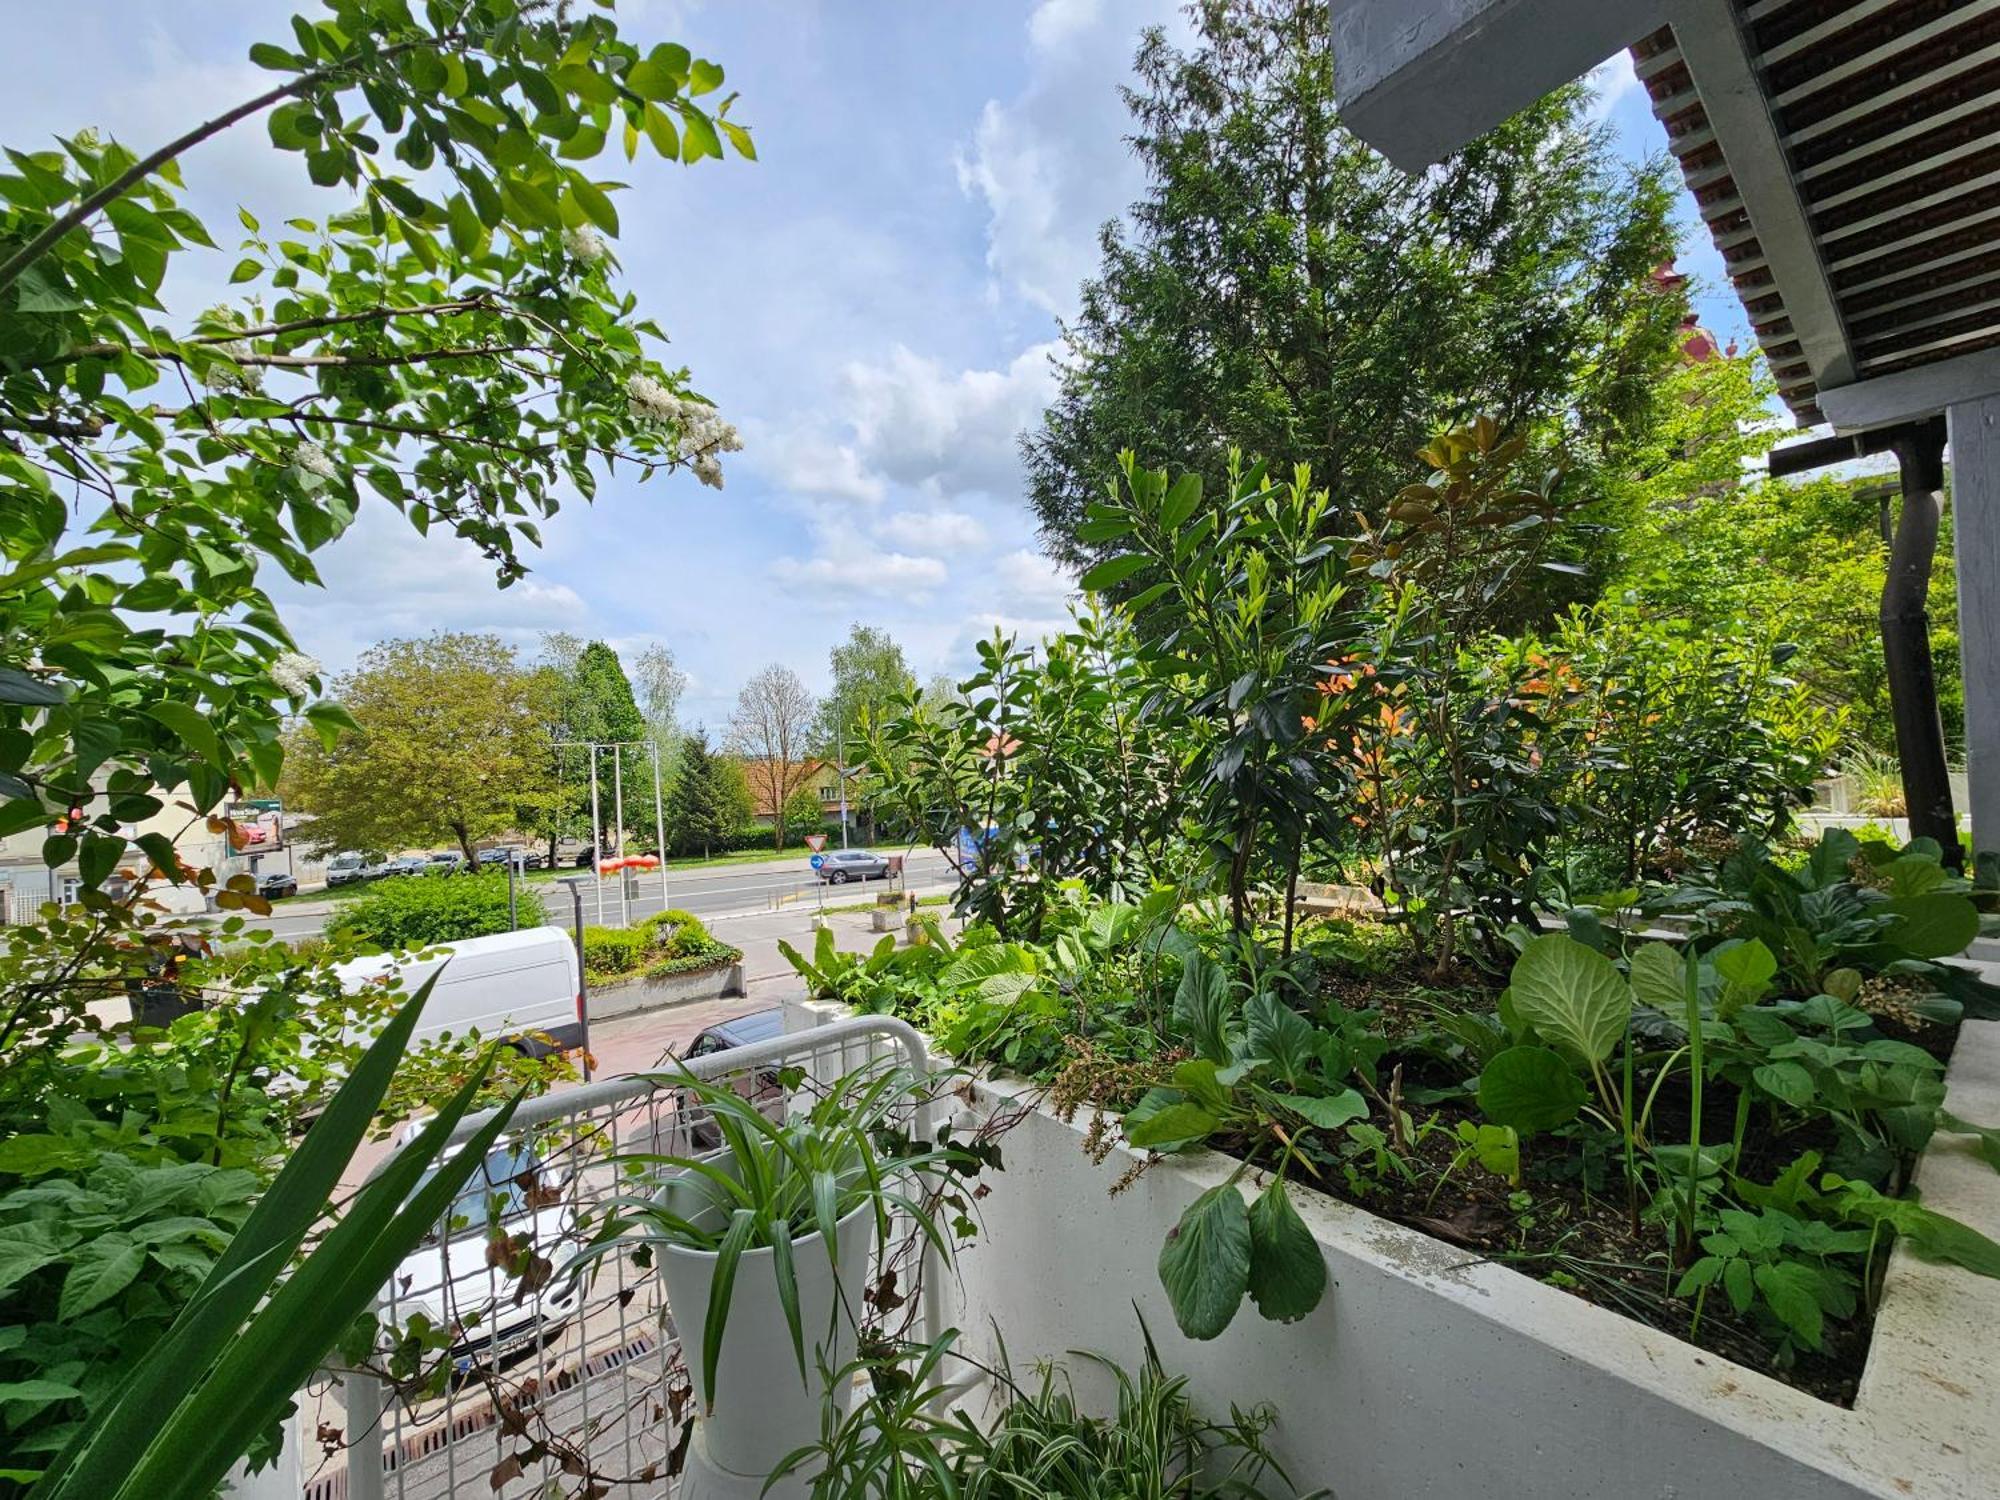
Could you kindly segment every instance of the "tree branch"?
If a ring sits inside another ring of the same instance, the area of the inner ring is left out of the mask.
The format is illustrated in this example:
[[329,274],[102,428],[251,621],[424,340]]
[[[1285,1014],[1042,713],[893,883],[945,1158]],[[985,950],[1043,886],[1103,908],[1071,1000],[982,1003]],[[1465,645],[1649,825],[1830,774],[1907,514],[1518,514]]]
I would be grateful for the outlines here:
[[[154,151],[53,221],[0,265],[0,292],[13,284],[28,268],[57,244],[66,234],[133,189],[168,162],[207,139],[278,102],[303,93],[352,67],[348,60],[327,67],[309,71],[280,86],[240,104]],[[461,32],[396,44],[373,55],[378,62],[419,47],[439,47],[466,39]]]

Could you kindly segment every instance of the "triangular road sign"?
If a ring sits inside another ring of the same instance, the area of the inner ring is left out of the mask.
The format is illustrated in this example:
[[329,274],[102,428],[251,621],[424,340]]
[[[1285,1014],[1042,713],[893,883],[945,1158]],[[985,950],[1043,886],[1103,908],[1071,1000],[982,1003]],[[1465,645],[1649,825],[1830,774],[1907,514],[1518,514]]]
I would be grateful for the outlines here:
[[812,834],[804,836],[804,842],[812,852],[817,853],[823,850],[827,842],[827,836],[823,834]]

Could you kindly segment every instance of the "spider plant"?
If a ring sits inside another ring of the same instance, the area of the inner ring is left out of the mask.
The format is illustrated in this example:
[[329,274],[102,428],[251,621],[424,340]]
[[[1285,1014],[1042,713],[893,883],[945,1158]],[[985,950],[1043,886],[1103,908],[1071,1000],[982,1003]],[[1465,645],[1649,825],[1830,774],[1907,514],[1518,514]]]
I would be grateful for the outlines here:
[[657,1087],[678,1093],[683,1113],[709,1123],[721,1142],[717,1150],[697,1155],[622,1153],[613,1159],[630,1178],[646,1181],[652,1191],[616,1197],[612,1213],[576,1264],[579,1269],[633,1240],[714,1254],[711,1293],[701,1337],[704,1409],[711,1409],[737,1272],[746,1254],[766,1248],[801,1379],[807,1379],[807,1347],[801,1311],[796,1255],[805,1243],[816,1240],[838,1267],[839,1225],[858,1209],[871,1215],[874,1247],[887,1251],[895,1217],[905,1218],[939,1255],[949,1260],[952,1240],[939,1226],[940,1185],[954,1173],[971,1175],[979,1161],[960,1147],[910,1142],[903,1123],[929,1087],[922,1075],[904,1067],[871,1063],[834,1081],[809,1107],[772,1120],[767,1100],[747,1098],[728,1077],[700,1079],[685,1067],[653,1077]]

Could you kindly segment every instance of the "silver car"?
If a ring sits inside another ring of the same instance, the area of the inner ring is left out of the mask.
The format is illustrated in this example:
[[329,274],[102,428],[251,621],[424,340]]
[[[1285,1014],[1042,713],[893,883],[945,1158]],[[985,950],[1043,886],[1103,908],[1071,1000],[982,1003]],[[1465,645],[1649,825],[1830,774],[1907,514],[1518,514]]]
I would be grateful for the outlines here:
[[889,857],[867,850],[840,850],[830,852],[823,856],[823,863],[817,873],[821,880],[833,884],[839,884],[854,880],[885,878],[890,874],[891,866]]

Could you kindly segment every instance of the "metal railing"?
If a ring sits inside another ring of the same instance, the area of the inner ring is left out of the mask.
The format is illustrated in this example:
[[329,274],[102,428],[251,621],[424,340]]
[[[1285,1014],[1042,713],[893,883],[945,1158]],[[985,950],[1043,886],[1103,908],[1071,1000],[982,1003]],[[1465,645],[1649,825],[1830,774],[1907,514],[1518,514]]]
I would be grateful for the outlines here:
[[[706,1117],[669,1079],[626,1075],[528,1101],[426,1244],[404,1262],[378,1303],[379,1330],[363,1366],[329,1373],[301,1396],[305,1500],[432,1500],[432,1496],[517,1500],[548,1496],[654,1497],[670,1494],[692,1409],[674,1322],[658,1277],[637,1244],[625,1244],[578,1276],[567,1273],[612,1198],[650,1187],[645,1170],[612,1159],[624,1153],[693,1154],[715,1145]],[[892,1017],[859,1017],[687,1061],[699,1078],[726,1078],[774,1116],[810,1106],[828,1085],[859,1067],[903,1065],[927,1079],[929,1061],[921,1035]],[[900,1314],[912,1335],[939,1330],[938,1276],[922,1275],[923,1296]],[[923,1098],[907,1107],[907,1128],[920,1140],[933,1135],[935,1103]],[[416,1350],[406,1335],[443,1328],[449,1351]],[[923,1254],[919,1237],[906,1231],[883,1252],[890,1259]],[[453,1144],[477,1130],[481,1117],[462,1122]],[[440,1357],[450,1366],[441,1390],[435,1374]]]

